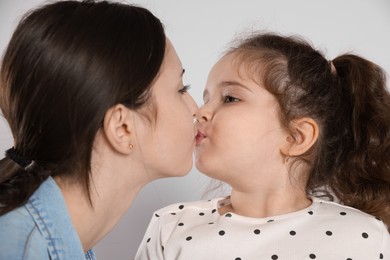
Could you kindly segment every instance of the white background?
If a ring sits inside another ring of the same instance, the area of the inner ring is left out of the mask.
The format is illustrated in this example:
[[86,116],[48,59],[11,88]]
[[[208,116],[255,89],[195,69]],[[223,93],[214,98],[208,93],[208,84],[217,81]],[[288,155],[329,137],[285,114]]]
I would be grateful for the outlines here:
[[[254,29],[269,30],[285,33],[302,35],[311,40],[313,44],[324,52],[329,60],[342,53],[352,51],[372,60],[380,65],[389,73],[390,69],[390,0],[322,0],[275,0],[271,1],[261,0],[246,0],[234,1],[222,0],[196,1],[174,0],[139,0],[122,2],[135,3],[148,8],[165,23],[167,34],[173,43],[186,69],[185,84],[192,84],[190,92],[198,104],[202,104],[201,98],[208,71],[228,44],[238,33],[250,31]],[[158,180],[146,186],[137,197],[131,208],[111,233],[95,247],[98,259],[132,259],[139,244],[153,211],[168,204],[181,201],[195,200],[201,198],[210,181],[194,169],[185,177]],[[3,52],[22,14],[29,9],[45,1],[39,0],[0,0],[0,51]],[[12,138],[5,120],[0,116],[0,154],[12,145]]]

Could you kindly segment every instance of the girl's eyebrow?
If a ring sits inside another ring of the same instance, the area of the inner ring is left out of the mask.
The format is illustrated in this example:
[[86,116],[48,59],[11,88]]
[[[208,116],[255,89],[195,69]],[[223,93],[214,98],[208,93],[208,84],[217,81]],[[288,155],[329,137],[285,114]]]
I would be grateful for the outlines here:
[[[248,87],[236,81],[223,81],[217,85],[221,88],[231,86],[235,86],[243,88],[253,93],[253,91]],[[205,100],[205,98],[209,96],[209,93],[207,89],[205,89],[203,93],[203,100]]]
[[242,84],[236,81],[223,81],[220,83],[220,87],[235,86],[237,86],[245,89],[251,92],[253,92],[250,88],[245,85]]

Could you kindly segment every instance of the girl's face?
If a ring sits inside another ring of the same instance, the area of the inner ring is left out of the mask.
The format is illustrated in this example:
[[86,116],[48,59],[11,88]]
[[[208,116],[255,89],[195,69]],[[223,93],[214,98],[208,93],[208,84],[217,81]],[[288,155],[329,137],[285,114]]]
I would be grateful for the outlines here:
[[[152,123],[144,123],[139,125],[138,133],[141,152],[145,168],[152,180],[160,177],[179,176],[187,174],[191,169],[193,161],[192,155],[195,142],[194,139],[196,132],[193,122],[193,116],[196,111],[197,106],[192,97],[188,94],[187,89],[183,84],[183,76],[184,70],[176,52],[169,40],[167,40],[167,48],[163,64],[158,76],[151,89],[151,100],[152,106],[151,110],[155,110],[156,114],[155,119],[152,115]],[[150,114],[150,111],[145,112]]]
[[276,179],[278,173],[283,164],[283,159],[280,152],[280,148],[287,136],[281,125],[278,114],[278,105],[275,97],[262,86],[255,82],[245,71],[242,65],[239,69],[233,62],[235,58],[234,54],[228,54],[215,64],[209,75],[204,93],[204,105],[197,111],[198,131],[196,138],[195,159],[196,167],[202,172],[209,176],[226,182],[234,188],[239,189],[241,185],[248,185],[258,189],[259,181]]

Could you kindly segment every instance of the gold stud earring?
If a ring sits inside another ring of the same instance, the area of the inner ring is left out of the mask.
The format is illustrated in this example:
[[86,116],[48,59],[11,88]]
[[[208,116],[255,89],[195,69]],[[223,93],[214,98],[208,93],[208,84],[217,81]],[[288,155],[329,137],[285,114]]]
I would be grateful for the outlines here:
[[134,145],[133,147],[133,144],[129,144],[129,148],[132,149],[133,149]]

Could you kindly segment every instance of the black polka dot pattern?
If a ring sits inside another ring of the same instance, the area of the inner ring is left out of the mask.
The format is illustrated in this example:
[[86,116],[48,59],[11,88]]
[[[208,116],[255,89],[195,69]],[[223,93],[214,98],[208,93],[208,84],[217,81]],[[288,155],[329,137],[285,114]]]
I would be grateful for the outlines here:
[[[359,213],[344,206],[329,206],[328,202],[317,202],[317,205],[290,215],[294,217],[289,220],[289,215],[267,217],[263,218],[250,218],[229,212],[224,214],[218,214],[217,203],[212,200],[209,207],[193,207],[189,204],[176,205],[165,210],[159,210],[154,216],[158,218],[153,220],[162,223],[168,223],[167,228],[172,228],[176,234],[172,235],[167,231],[166,233],[184,247],[193,248],[198,248],[199,243],[205,243],[218,246],[218,240],[225,247],[221,252],[223,259],[239,260],[260,259],[280,260],[289,259],[300,259],[304,253],[306,259],[331,259],[334,255],[333,248],[327,248],[323,245],[337,245],[345,243],[346,252],[341,252],[339,259],[352,260],[359,259],[361,252],[348,251],[349,243],[355,243],[362,248],[367,248],[371,250],[370,246],[374,242],[379,241],[377,233],[378,222],[375,217],[366,217],[363,225],[353,222]],[[151,234],[146,234],[142,244],[155,250],[162,250],[165,254],[169,253],[168,246],[173,249],[178,247],[170,245],[171,241],[162,241],[161,235],[157,237]],[[299,256],[291,254],[283,245],[293,243],[299,246]],[[255,245],[253,251],[247,249],[240,252],[240,247],[236,246],[246,240]],[[379,251],[369,254],[376,255],[376,259],[383,260],[385,255],[377,249],[371,249]],[[322,212],[318,210],[322,207],[335,207],[329,212]],[[204,259],[216,259],[213,253]],[[163,222],[165,217],[169,221],[177,219],[177,222]],[[372,229],[369,225],[370,221],[375,224]],[[311,223],[310,227],[306,228],[307,223]],[[276,239],[281,242],[275,243]]]

